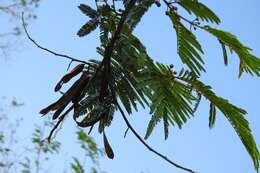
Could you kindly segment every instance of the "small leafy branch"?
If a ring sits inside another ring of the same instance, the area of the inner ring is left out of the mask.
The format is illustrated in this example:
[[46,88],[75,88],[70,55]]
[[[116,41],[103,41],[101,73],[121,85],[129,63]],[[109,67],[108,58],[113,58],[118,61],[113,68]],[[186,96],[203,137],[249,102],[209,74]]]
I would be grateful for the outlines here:
[[[181,128],[190,118],[194,116],[202,97],[209,101],[209,127],[213,128],[216,118],[216,114],[219,109],[234,128],[252,159],[256,170],[258,170],[260,155],[250,129],[248,121],[245,119],[246,111],[232,104],[227,100],[215,94],[209,85],[204,84],[199,78],[205,70],[203,56],[204,51],[194,32],[197,29],[203,30],[216,38],[222,47],[225,66],[229,64],[227,49],[238,55],[240,62],[239,77],[245,72],[258,77],[260,76],[260,59],[251,54],[251,49],[239,41],[237,37],[230,33],[210,26],[210,24],[219,25],[221,21],[213,11],[204,4],[196,0],[110,0],[95,0],[96,8],[92,7],[86,4],[80,4],[79,8],[90,20],[83,25],[77,33],[79,37],[86,36],[98,27],[100,31],[100,45],[97,49],[97,53],[103,57],[102,61],[92,60],[85,61],[52,51],[39,45],[29,34],[25,26],[24,28],[28,37],[37,47],[55,55],[72,60],[70,64],[74,62],[80,63],[62,78],[55,87],[55,92],[59,91],[63,85],[79,74],[79,79],[55,102],[40,111],[43,116],[54,111],[53,120],[58,120],[48,139],[51,139],[52,134],[68,114],[73,110],[73,117],[78,126],[85,128],[90,127],[90,133],[94,125],[98,124],[98,131],[103,134],[105,150],[108,157],[113,159],[114,153],[108,141],[105,130],[113,121],[114,112],[119,111],[123,117],[128,127],[143,145],[154,153],[174,166],[188,172],[195,173],[191,169],[181,166],[155,150],[140,136],[127,119],[122,106],[128,114],[133,114],[133,109],[138,112],[138,105],[150,109],[151,118],[144,139],[148,138],[159,121],[163,121],[164,135],[167,140],[170,125]],[[155,61],[149,55],[145,47],[133,32],[144,16],[154,4],[161,8],[165,8],[165,13],[171,22],[176,35],[178,55],[184,66],[180,71],[176,70],[173,65],[165,65]],[[179,11],[180,7],[189,13],[194,19],[186,19]]]
[[[41,125],[36,125],[32,133],[31,138],[29,143],[23,144],[25,138],[18,132],[21,132],[23,127],[19,125],[22,125],[23,120],[19,118],[15,120],[9,119],[11,110],[18,107],[22,107],[23,103],[18,103],[15,99],[11,103],[10,111],[8,106],[2,104],[4,101],[0,98],[1,102],[0,107],[0,123],[1,127],[0,132],[0,173],[11,173],[15,172],[30,173],[39,173],[48,171],[53,170],[53,165],[50,170],[50,167],[52,163],[52,156],[62,157],[61,159],[65,161],[64,156],[60,155],[61,147],[61,143],[55,140],[49,143],[44,139],[46,134],[47,129],[52,128],[54,124],[47,120]],[[102,155],[103,157],[103,150],[98,147],[93,138],[86,134],[82,129],[78,129],[77,133],[77,141],[80,146],[81,150],[84,155],[83,159],[79,159],[79,156],[71,158],[70,171],[65,164],[64,172],[85,173],[88,167],[92,173],[96,173],[100,170],[99,165],[99,160]],[[92,164],[88,163],[86,166],[86,161],[91,161]]]
[[23,33],[22,27],[19,21],[20,21],[21,16],[20,15],[22,11],[26,11],[28,13],[25,17],[28,21],[37,18],[37,17],[34,12],[35,8],[39,7],[40,0],[7,0],[5,1],[1,1],[0,3],[0,7],[1,21],[8,21],[11,27],[12,28],[6,27],[1,27],[0,36],[0,50],[2,55],[7,56],[9,52],[8,50],[15,45],[12,40]]

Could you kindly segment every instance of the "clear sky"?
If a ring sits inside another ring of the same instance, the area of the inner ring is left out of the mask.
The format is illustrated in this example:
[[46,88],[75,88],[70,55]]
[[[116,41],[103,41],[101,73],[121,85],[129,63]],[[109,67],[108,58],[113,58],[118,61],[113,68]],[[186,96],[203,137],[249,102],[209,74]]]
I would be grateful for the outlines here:
[[[162,124],[159,124],[147,142],[173,160],[200,173],[254,173],[254,168],[250,158],[235,132],[222,114],[218,112],[215,128],[209,131],[208,124],[209,109],[207,100],[203,100],[195,117],[189,120],[182,130],[171,128],[169,139],[164,142]],[[12,54],[12,59],[7,62],[0,61],[0,77],[2,81],[0,87],[0,96],[16,97],[20,101],[24,102],[25,106],[19,111],[19,116],[24,116],[23,135],[28,137],[34,128],[33,124],[42,122],[44,118],[40,117],[38,113],[40,109],[57,99],[59,95],[53,92],[53,87],[60,78],[66,71],[68,61],[43,52],[24,38],[23,45],[18,45],[19,50]],[[41,44],[56,51],[84,59],[95,58],[100,58],[95,52],[95,48],[98,44],[97,31],[84,38],[78,38],[75,32],[88,20],[76,7],[81,3],[88,3],[89,1],[79,0],[69,1],[55,0],[44,0],[37,11],[38,19],[31,23],[28,28],[31,36]],[[229,56],[229,67],[224,67],[221,49],[217,40],[206,33],[196,31],[205,51],[204,57],[206,64],[207,73],[202,75],[202,80],[206,83],[211,85],[217,94],[226,98],[232,103],[247,110],[248,114],[247,118],[249,121],[258,146],[260,141],[259,94],[260,82],[258,78],[245,74],[238,80],[238,59],[236,55]],[[127,138],[123,138],[126,126],[120,115],[116,114],[112,126],[106,131],[115,153],[115,160],[103,158],[100,164],[102,169],[110,173],[137,173],[142,171],[146,173],[165,173],[182,172],[159,158],[150,152],[129,132]],[[221,28],[237,35],[239,39],[253,49],[254,54],[260,57],[260,21],[259,16],[260,2],[256,0],[245,1],[239,0],[228,0],[209,1],[203,0],[206,4],[216,12],[222,20]],[[144,18],[142,24],[138,26],[135,32],[146,46],[151,56],[157,60],[169,64],[179,63],[176,51],[176,42],[175,33],[168,18],[164,14],[164,8],[158,8],[154,6]],[[75,126],[69,117],[57,137],[62,143],[64,152],[68,155],[81,155],[80,151],[75,147]],[[150,115],[147,110],[142,110],[129,117],[134,127],[138,130],[140,134],[144,135]],[[102,136],[93,131],[92,135],[102,147]],[[57,159],[52,169],[57,171],[64,162]]]

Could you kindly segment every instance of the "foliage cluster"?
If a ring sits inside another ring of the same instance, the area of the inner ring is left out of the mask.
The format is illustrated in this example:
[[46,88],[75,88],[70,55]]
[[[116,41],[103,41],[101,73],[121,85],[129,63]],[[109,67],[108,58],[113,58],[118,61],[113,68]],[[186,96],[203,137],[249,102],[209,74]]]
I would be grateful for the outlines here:
[[[44,115],[54,110],[53,119],[58,119],[56,127],[62,122],[67,114],[73,110],[73,117],[78,126],[93,128],[94,125],[99,124],[99,131],[104,137],[105,150],[109,158],[113,158],[114,154],[105,134],[105,127],[111,125],[115,111],[120,111],[130,129],[144,145],[150,149],[130,125],[125,116],[121,104],[129,115],[138,110],[138,105],[150,109],[151,119],[147,128],[145,139],[149,137],[158,122],[163,120],[164,135],[167,140],[170,125],[181,128],[190,118],[194,116],[202,97],[209,101],[209,128],[214,126],[217,112],[220,111],[228,120],[238,135],[252,159],[256,170],[258,170],[260,155],[250,129],[249,124],[245,118],[247,111],[232,104],[227,100],[215,94],[211,87],[200,80],[200,76],[206,71],[203,58],[204,51],[196,36],[195,30],[199,29],[208,33],[215,38],[221,45],[223,52],[224,64],[229,65],[228,52],[237,54],[240,62],[238,74],[248,73],[254,76],[260,77],[260,59],[251,53],[251,49],[239,41],[235,35],[214,27],[220,24],[221,20],[213,11],[204,4],[197,0],[133,0],[103,1],[95,0],[95,7],[80,3],[79,10],[90,19],[81,28],[77,33],[79,37],[86,36],[98,28],[100,32],[100,45],[97,49],[97,53],[103,57],[102,61],[92,60],[84,61],[71,58],[67,56],[63,56],[72,60],[71,62],[82,62],[59,81],[55,88],[55,92],[59,91],[61,87],[77,75],[81,74],[80,78],[54,103],[41,110],[40,113]],[[165,16],[172,22],[173,30],[176,35],[178,55],[183,64],[183,68],[178,70],[172,65],[165,65],[150,57],[145,47],[134,33],[134,30],[140,22],[142,18],[154,4],[161,8],[165,8]],[[192,172],[194,172],[169,161],[157,152],[153,152],[179,168]],[[190,19],[183,17],[180,7],[190,15]],[[69,106],[68,110],[64,111]]]
[[[56,140],[49,143],[44,139],[46,134],[47,129],[53,127],[53,123],[47,120],[41,125],[36,125],[31,135],[30,142],[23,142],[27,139],[20,132],[22,129],[23,119],[19,118],[15,120],[8,118],[14,110],[19,110],[17,109],[23,105],[14,100],[13,100],[10,106],[2,104],[0,106],[0,127],[1,125],[0,134],[0,173],[40,173],[44,172],[49,171],[53,172],[53,164],[52,166],[54,156],[64,159],[64,163],[68,159],[70,160],[70,168],[66,165],[64,165],[64,170],[59,171],[64,173],[68,172],[81,173],[89,172],[88,169],[89,169],[91,173],[96,173],[101,172],[99,166],[99,160],[102,155],[103,157],[103,149],[99,148],[98,147],[93,138],[88,135],[81,129],[77,129],[77,141],[80,146],[82,154],[84,152],[84,157],[80,159],[79,155],[70,158],[65,158],[58,152],[63,151],[61,147],[61,143]],[[2,99],[1,103],[5,103]],[[63,167],[60,164],[59,167]]]

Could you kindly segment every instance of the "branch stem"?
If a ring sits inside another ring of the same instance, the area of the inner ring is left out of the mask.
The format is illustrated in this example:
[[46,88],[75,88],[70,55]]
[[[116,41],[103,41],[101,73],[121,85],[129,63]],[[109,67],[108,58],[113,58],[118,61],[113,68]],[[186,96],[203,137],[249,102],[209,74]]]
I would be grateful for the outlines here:
[[92,64],[85,61],[75,58],[72,57],[65,54],[56,53],[55,51],[49,49],[42,46],[33,39],[30,35],[26,27],[26,24],[24,18],[24,13],[22,13],[22,21],[23,27],[27,37],[34,45],[43,50],[56,56],[65,58],[71,60],[73,62],[77,62],[89,65],[90,67],[91,65]]
[[136,137],[147,149],[155,154],[172,165],[187,172],[194,173],[195,173],[194,171],[188,168],[182,166],[176,163],[169,159],[164,155],[154,149],[143,140],[142,138],[132,126],[128,120],[124,112],[121,107],[117,101],[116,99],[115,103],[119,109],[120,112],[124,120],[128,127]]
[[65,113],[61,115],[58,121],[53,128],[50,133],[47,139],[50,144],[53,134],[55,131],[63,121],[66,116],[73,108],[73,106],[71,106]]

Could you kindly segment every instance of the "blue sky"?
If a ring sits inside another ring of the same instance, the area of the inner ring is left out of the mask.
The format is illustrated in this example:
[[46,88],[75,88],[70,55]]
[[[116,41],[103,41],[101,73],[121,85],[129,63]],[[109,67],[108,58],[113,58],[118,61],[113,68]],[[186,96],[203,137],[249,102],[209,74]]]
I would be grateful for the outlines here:
[[[173,160],[200,173],[227,173],[231,172],[242,173],[254,173],[254,168],[250,158],[235,132],[222,114],[218,113],[215,127],[211,131],[208,127],[208,102],[204,99],[194,118],[190,119],[183,129],[171,128],[169,139],[164,142],[162,124],[159,124],[147,142]],[[60,78],[66,71],[68,61],[41,51],[24,38],[23,44],[18,45],[19,49],[12,56],[10,61],[0,63],[0,77],[2,81],[0,87],[0,94],[11,98],[15,97],[20,101],[24,102],[25,106],[19,110],[18,114],[24,118],[23,136],[29,136],[34,128],[33,124],[42,122],[44,118],[40,117],[38,113],[40,109],[57,99],[60,95],[53,93],[53,87]],[[88,3],[88,1],[80,1],[44,0],[37,11],[38,19],[31,23],[28,28],[31,36],[41,44],[58,52],[81,58],[86,60],[90,58],[101,58],[95,53],[95,48],[98,44],[97,36],[99,32],[95,32],[85,38],[78,38],[75,32],[88,20],[76,7],[81,3]],[[238,80],[238,59],[236,55],[229,56],[229,67],[224,67],[221,49],[216,39],[207,34],[200,31],[196,31],[205,51],[204,57],[206,64],[207,73],[202,75],[202,80],[206,83],[211,85],[217,94],[226,98],[232,103],[247,110],[248,114],[247,118],[249,121],[258,146],[260,141],[259,94],[260,82],[258,78],[245,74]],[[129,132],[127,138],[123,138],[126,126],[120,115],[116,114],[112,126],[106,131],[115,153],[115,160],[102,158],[100,164],[102,169],[112,173],[137,173],[142,171],[146,173],[167,172],[182,172],[151,153]],[[253,49],[254,54],[260,57],[260,29],[259,14],[260,2],[256,0],[245,1],[239,0],[235,1],[202,1],[216,12],[223,21],[219,28],[232,32],[244,43]],[[158,8],[154,6],[144,18],[141,25],[137,27],[135,33],[147,47],[148,51],[153,58],[167,64],[176,63],[180,66],[176,51],[176,38],[170,22],[164,14],[164,8]],[[80,150],[75,147],[75,125],[69,117],[57,137],[63,143],[63,150],[66,155],[81,155]],[[134,126],[143,136],[150,116],[147,110],[143,110],[128,117]],[[93,131],[92,135],[102,147],[102,136]],[[60,166],[53,166],[53,170],[60,170]],[[56,162],[62,164],[58,158]]]

